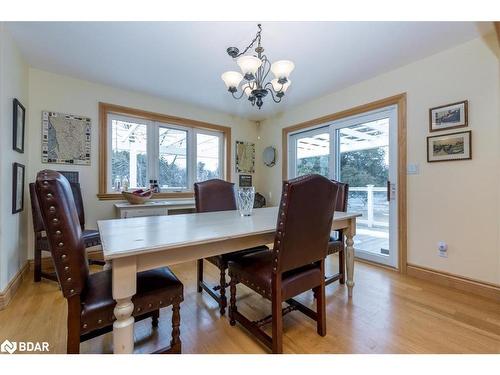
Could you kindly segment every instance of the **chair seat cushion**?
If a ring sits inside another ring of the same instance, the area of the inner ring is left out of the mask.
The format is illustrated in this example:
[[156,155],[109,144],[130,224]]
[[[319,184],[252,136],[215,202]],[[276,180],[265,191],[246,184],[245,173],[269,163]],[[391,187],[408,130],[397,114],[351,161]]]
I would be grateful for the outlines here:
[[82,236],[84,240],[85,246],[86,248],[90,247],[97,246],[101,244],[100,236],[98,230],[91,230],[85,229],[87,230],[82,231]]
[[[134,306],[133,316],[139,316],[170,305],[174,302],[181,302],[183,299],[183,285],[171,271],[168,267],[164,267],[148,271],[138,273],[137,278],[137,292],[132,299]],[[89,275],[88,281],[85,289],[81,296],[81,334],[83,334],[110,325],[115,320],[113,310],[116,304],[112,296],[112,270],[106,270]]]
[[336,253],[337,253],[344,250],[344,243],[342,239],[342,232],[333,231],[330,236],[327,253],[329,255]]
[[208,261],[216,266],[220,269],[226,269],[228,266],[228,262],[242,256],[261,251],[269,251],[269,248],[266,246],[259,246],[257,247],[251,248],[216,256],[206,258]]
[[[232,277],[236,277],[238,281],[242,283],[268,298],[272,297],[271,296],[272,270],[274,258],[273,251],[262,251],[234,259],[229,262],[229,273]],[[324,277],[321,272],[319,265],[311,264],[286,272],[282,276],[282,299],[285,300],[320,285],[321,282]]]

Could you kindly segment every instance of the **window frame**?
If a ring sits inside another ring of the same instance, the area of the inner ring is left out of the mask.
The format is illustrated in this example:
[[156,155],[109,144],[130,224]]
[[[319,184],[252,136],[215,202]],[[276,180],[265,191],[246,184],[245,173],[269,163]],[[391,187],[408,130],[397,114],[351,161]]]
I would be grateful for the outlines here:
[[[123,200],[122,194],[117,192],[110,192],[111,164],[111,136],[112,132],[111,123],[112,118],[134,119],[148,125],[148,135],[153,134],[154,142],[148,142],[148,178],[151,168],[158,172],[158,167],[154,155],[159,155],[159,145],[156,144],[158,140],[159,128],[163,127],[187,131],[188,136],[187,147],[187,158],[194,157],[192,162],[187,161],[188,177],[188,188],[180,191],[164,191],[153,194],[153,199],[170,198],[194,198],[193,185],[196,179],[197,148],[196,141],[197,133],[214,135],[219,134],[222,147],[220,147],[220,167],[221,178],[227,181],[231,181],[231,128],[225,126],[189,119],[157,113],[111,104],[99,102],[99,188],[97,196],[100,200]],[[149,166],[149,163],[153,163],[154,167]],[[151,127],[153,131],[150,133]]]

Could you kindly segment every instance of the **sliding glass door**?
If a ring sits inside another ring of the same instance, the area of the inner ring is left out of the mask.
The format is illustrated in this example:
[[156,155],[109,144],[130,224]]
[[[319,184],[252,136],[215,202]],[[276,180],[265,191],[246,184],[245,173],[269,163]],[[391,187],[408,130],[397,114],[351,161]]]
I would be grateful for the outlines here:
[[355,241],[356,256],[365,259],[393,267],[397,266],[397,162],[397,108],[393,106],[388,108],[343,119],[312,129],[291,134],[289,140],[289,176],[294,177],[310,173],[318,173],[333,179],[349,184],[349,211],[361,212],[363,216],[358,219]]

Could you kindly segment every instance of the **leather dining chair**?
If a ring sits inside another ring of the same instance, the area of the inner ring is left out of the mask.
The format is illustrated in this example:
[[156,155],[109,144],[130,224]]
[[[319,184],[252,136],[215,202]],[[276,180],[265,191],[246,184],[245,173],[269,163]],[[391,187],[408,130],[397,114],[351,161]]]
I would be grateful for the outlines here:
[[[195,183],[194,185],[196,213],[220,211],[237,210],[234,188],[234,184],[220,179],[212,179],[203,182]],[[197,260],[197,290],[199,294],[204,290],[213,298],[218,302],[221,316],[225,314],[225,310],[227,306],[226,287],[228,286],[226,282],[226,271],[230,260],[243,255],[259,251],[268,251],[269,249],[266,245],[258,247],[206,258],[206,260],[216,266],[220,272],[220,278],[219,285],[212,288],[203,281],[203,259]]]
[[[30,183],[29,186],[34,233],[34,282],[40,282],[42,277],[50,280],[57,281],[56,273],[51,273],[43,271],[42,266],[42,251],[50,252],[49,248],[38,201],[36,194],[35,183]],[[83,200],[80,185],[79,183],[70,183],[78,215],[80,225],[82,229],[82,234],[86,248],[97,246],[101,244],[99,233],[97,230],[93,230],[85,229],[85,217],[83,205]],[[89,264],[104,265],[105,261],[89,260]]]
[[[49,170],[38,172],[35,188],[42,218],[60,286],[68,305],[67,326],[67,353],[78,353],[81,342],[103,334],[112,330],[115,302],[112,296],[112,270],[107,270],[90,274],[82,231],[74,199],[69,182],[60,173]],[[180,326],[180,304],[183,300],[183,285],[167,267],[137,273],[137,292],[132,299],[134,309],[132,314],[136,321],[151,317],[153,327],[158,326],[159,309],[172,305],[172,336],[169,348],[164,352],[181,353]]]
[[[234,325],[238,322],[276,353],[283,353],[283,315],[297,309],[317,322],[317,333],[321,336],[326,336],[325,272],[324,266],[337,195],[338,185],[320,175],[308,175],[284,182],[279,209],[273,251],[260,252],[243,256],[229,262],[230,288],[231,297],[229,310],[230,324]],[[252,322],[237,310],[236,301],[236,287],[237,283],[242,283],[272,302],[272,314],[265,318]],[[316,293],[316,311],[311,310],[292,298],[311,289]],[[260,327],[270,322],[272,323],[272,337],[268,336]],[[288,307],[282,309],[282,302],[287,302]]]
[[[339,230],[331,233],[328,245],[328,255],[338,253],[339,263],[339,272],[326,278],[325,286],[339,280],[340,285],[345,283],[345,251],[344,238],[342,230]],[[331,181],[338,185],[338,193],[336,202],[335,211],[343,212],[347,212],[349,186],[350,185],[333,180]]]

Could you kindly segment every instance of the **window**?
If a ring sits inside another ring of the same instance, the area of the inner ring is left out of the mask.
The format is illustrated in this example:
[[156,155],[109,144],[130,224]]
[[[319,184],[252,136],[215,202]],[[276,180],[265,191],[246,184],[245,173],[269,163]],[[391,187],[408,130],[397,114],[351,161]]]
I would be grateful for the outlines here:
[[119,199],[120,189],[124,184],[128,184],[129,188],[148,188],[151,180],[156,180],[160,188],[159,197],[182,196],[191,196],[194,182],[215,178],[229,178],[229,150],[230,128],[200,122],[124,108],[100,103],[101,118],[100,145],[100,167],[99,198],[104,199]]
[[290,166],[293,176],[300,176],[315,173],[328,177],[330,169],[330,136],[328,127],[311,130],[295,134],[291,136],[292,147],[291,149],[293,153]]

